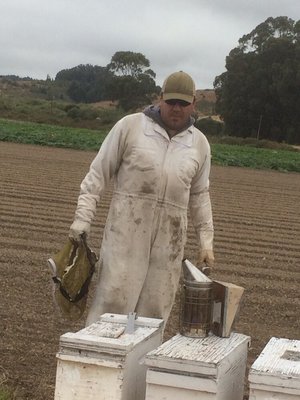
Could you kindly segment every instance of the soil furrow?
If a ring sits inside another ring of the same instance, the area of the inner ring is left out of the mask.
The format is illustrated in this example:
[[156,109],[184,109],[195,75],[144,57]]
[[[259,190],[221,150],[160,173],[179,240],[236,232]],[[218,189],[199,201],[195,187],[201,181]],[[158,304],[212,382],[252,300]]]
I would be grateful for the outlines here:
[[[10,383],[17,389],[16,400],[51,400],[54,395],[56,360],[60,334],[70,331],[76,331],[84,326],[85,316],[78,322],[70,322],[61,318],[53,301],[53,286],[46,260],[58,251],[67,238],[69,227],[73,219],[80,184],[97,152],[89,152],[14,144],[2,142],[0,148],[0,173],[1,177],[0,210],[1,227],[0,280],[1,300],[0,304],[1,366],[8,374]],[[300,323],[300,210],[300,183],[299,174],[265,171],[212,165],[211,190],[215,229],[215,250],[216,264],[211,276],[215,279],[243,286],[245,291],[238,321],[234,330],[252,336],[248,359],[248,368],[261,351],[271,336],[299,339]],[[89,238],[91,246],[98,252],[112,193],[112,183],[101,199]],[[193,226],[189,223],[185,257],[196,263],[199,250]],[[165,331],[165,340],[179,331],[179,291]],[[91,295],[95,285],[94,281],[91,288]]]

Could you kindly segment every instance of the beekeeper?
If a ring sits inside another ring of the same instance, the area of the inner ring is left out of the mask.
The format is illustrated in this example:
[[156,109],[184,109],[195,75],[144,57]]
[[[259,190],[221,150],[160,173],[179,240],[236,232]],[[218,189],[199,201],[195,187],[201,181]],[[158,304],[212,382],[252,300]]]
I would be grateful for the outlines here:
[[88,172],[81,184],[75,218],[70,228],[69,236],[77,240],[84,231],[87,235],[95,215],[97,204],[112,178],[114,178],[114,189],[103,237],[100,255],[100,273],[94,297],[87,318],[87,325],[98,320],[100,315],[107,312],[125,314],[136,312],[139,316],[168,319],[174,300],[179,280],[187,230],[187,213],[189,208],[191,220],[195,228],[199,249],[199,265],[205,264],[212,266],[214,261],[213,248],[213,226],[211,205],[209,193],[209,179],[211,159],[210,147],[206,138],[194,125],[193,113],[195,104],[195,85],[193,79],[183,71],[170,74],[163,84],[159,106],[150,106],[143,111],[126,116],[116,123],[105,139]]

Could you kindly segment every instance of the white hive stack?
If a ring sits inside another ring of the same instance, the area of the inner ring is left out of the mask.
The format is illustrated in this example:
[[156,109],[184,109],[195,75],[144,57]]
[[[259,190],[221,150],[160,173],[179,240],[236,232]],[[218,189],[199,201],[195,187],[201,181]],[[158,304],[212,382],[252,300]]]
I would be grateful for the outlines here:
[[248,349],[250,338],[242,334],[232,333],[229,338],[221,338],[213,335],[202,338],[193,338],[177,335],[146,355],[145,363],[148,367],[147,375],[146,400],[194,400],[198,399],[205,400],[242,400],[244,392],[244,382]]
[[162,341],[162,335],[163,321],[158,319],[142,318],[137,318],[132,333],[127,333],[128,327],[128,319],[126,315],[104,314],[99,321],[75,333],[66,333],[60,337],[60,347],[57,357],[57,372],[56,377],[55,400],[140,400],[145,398],[145,390],[146,366],[142,365],[140,361],[146,353],[160,345]]
[[272,337],[258,358],[253,364],[249,372],[249,383],[250,395],[249,400],[300,400],[300,341]]

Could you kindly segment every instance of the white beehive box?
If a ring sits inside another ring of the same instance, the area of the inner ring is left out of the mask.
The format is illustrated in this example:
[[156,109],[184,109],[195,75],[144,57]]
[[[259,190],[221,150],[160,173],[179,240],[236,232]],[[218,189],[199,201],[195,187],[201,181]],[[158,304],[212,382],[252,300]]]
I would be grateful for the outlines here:
[[198,399],[205,400],[243,400],[244,382],[248,349],[250,338],[242,334],[232,333],[229,338],[221,338],[213,335],[203,338],[193,338],[177,335],[146,355],[145,363],[148,367],[146,379],[146,400],[194,400]]
[[126,315],[104,314],[99,321],[75,333],[66,333],[60,337],[60,347],[57,357],[57,366],[55,396],[55,400],[140,400],[145,398],[145,387],[146,367],[140,363],[141,358],[148,352],[161,344],[162,338],[163,321],[159,319],[141,318],[136,319],[133,333],[125,333],[128,319]]
[[272,337],[260,355],[250,368],[249,375],[249,380],[250,400],[300,400],[300,341]]

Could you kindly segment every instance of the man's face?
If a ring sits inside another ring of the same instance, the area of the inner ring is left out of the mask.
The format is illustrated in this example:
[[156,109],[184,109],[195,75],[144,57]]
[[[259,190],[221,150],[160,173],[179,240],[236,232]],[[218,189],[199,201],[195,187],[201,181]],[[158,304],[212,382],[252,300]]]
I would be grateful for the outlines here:
[[186,127],[189,121],[191,115],[194,111],[194,102],[192,103],[183,102],[182,100],[170,100],[164,101],[162,98],[160,101],[160,108],[161,118],[165,125],[172,131],[178,132]]

